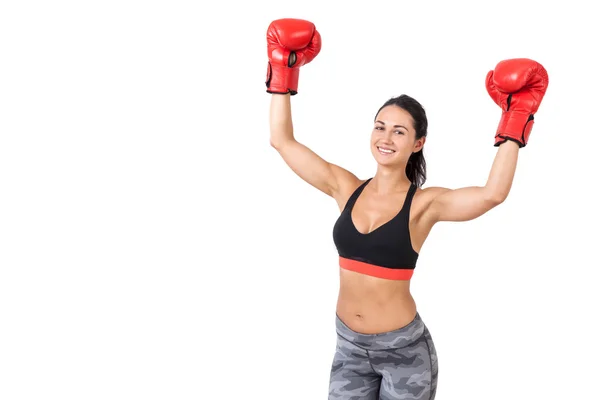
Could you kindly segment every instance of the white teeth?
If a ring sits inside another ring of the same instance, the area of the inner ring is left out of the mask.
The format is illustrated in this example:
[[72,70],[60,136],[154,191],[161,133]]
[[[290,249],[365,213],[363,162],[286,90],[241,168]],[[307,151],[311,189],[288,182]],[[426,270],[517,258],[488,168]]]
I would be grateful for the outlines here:
[[378,147],[379,151],[383,153],[390,154],[395,152],[396,151],[385,149]]

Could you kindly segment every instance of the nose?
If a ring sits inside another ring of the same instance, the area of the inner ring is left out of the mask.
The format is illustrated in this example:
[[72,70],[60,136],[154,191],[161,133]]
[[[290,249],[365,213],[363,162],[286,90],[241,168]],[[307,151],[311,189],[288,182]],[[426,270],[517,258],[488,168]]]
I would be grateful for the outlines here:
[[387,143],[391,143],[392,142],[392,138],[393,134],[392,130],[385,130],[382,136],[382,140],[383,138]]

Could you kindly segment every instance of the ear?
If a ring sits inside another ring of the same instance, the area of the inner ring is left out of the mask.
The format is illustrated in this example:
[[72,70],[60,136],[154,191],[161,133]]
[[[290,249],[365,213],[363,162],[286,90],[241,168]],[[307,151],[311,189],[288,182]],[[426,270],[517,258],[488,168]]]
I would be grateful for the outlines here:
[[414,147],[413,149],[413,153],[415,153],[423,149],[424,145],[426,141],[426,137],[423,137],[415,141]]

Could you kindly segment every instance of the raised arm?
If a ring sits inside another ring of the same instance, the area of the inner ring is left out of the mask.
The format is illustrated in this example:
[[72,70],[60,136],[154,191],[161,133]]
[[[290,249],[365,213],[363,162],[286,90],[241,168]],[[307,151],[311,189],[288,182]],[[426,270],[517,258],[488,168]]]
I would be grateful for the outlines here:
[[298,94],[298,82],[300,67],[308,63],[319,53],[321,45],[321,38],[314,25],[308,21],[293,19],[283,19],[272,22],[267,32],[269,63],[267,73],[267,92],[272,94],[270,109],[270,143],[279,153],[288,166],[302,179],[324,193],[336,199],[339,203],[345,201],[345,193],[359,180],[354,175],[342,168],[323,159],[309,148],[295,139],[291,111],[291,96]]
[[519,148],[518,144],[512,141],[507,141],[500,146],[494,160],[487,182],[484,186],[478,186],[466,187],[452,190],[447,188],[431,187],[424,190],[430,192],[433,199],[430,206],[430,214],[435,221],[467,221],[477,218],[503,202],[507,197],[511,188],[516,168]]
[[293,126],[291,114],[291,104],[290,94],[284,95],[273,95],[271,100],[270,115],[270,142],[272,147],[276,149],[288,166],[303,180],[324,193],[343,203],[345,193],[358,183],[358,178],[348,171],[336,165],[325,160],[305,145],[297,141],[294,137]]
[[494,145],[499,148],[492,166],[486,185],[482,187],[467,187],[453,190],[442,188],[427,188],[432,200],[427,211],[433,221],[465,221],[477,218],[504,201],[510,192],[516,168],[519,149],[527,145],[534,122],[534,115],[538,109],[548,85],[548,75],[543,66],[533,60],[525,59],[512,59],[500,62],[493,71],[487,73],[486,88],[490,96],[502,109],[502,116],[496,132]]

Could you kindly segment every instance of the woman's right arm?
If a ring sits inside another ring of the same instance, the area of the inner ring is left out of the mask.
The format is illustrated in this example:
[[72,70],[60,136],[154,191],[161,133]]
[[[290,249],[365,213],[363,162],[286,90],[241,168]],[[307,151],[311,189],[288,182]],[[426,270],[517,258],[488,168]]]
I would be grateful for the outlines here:
[[291,94],[273,94],[271,99],[270,114],[270,145],[276,149],[288,166],[303,180],[324,193],[334,198],[342,208],[350,194],[361,182],[354,174],[336,165],[326,161],[306,146],[296,140],[294,136],[291,112]]

